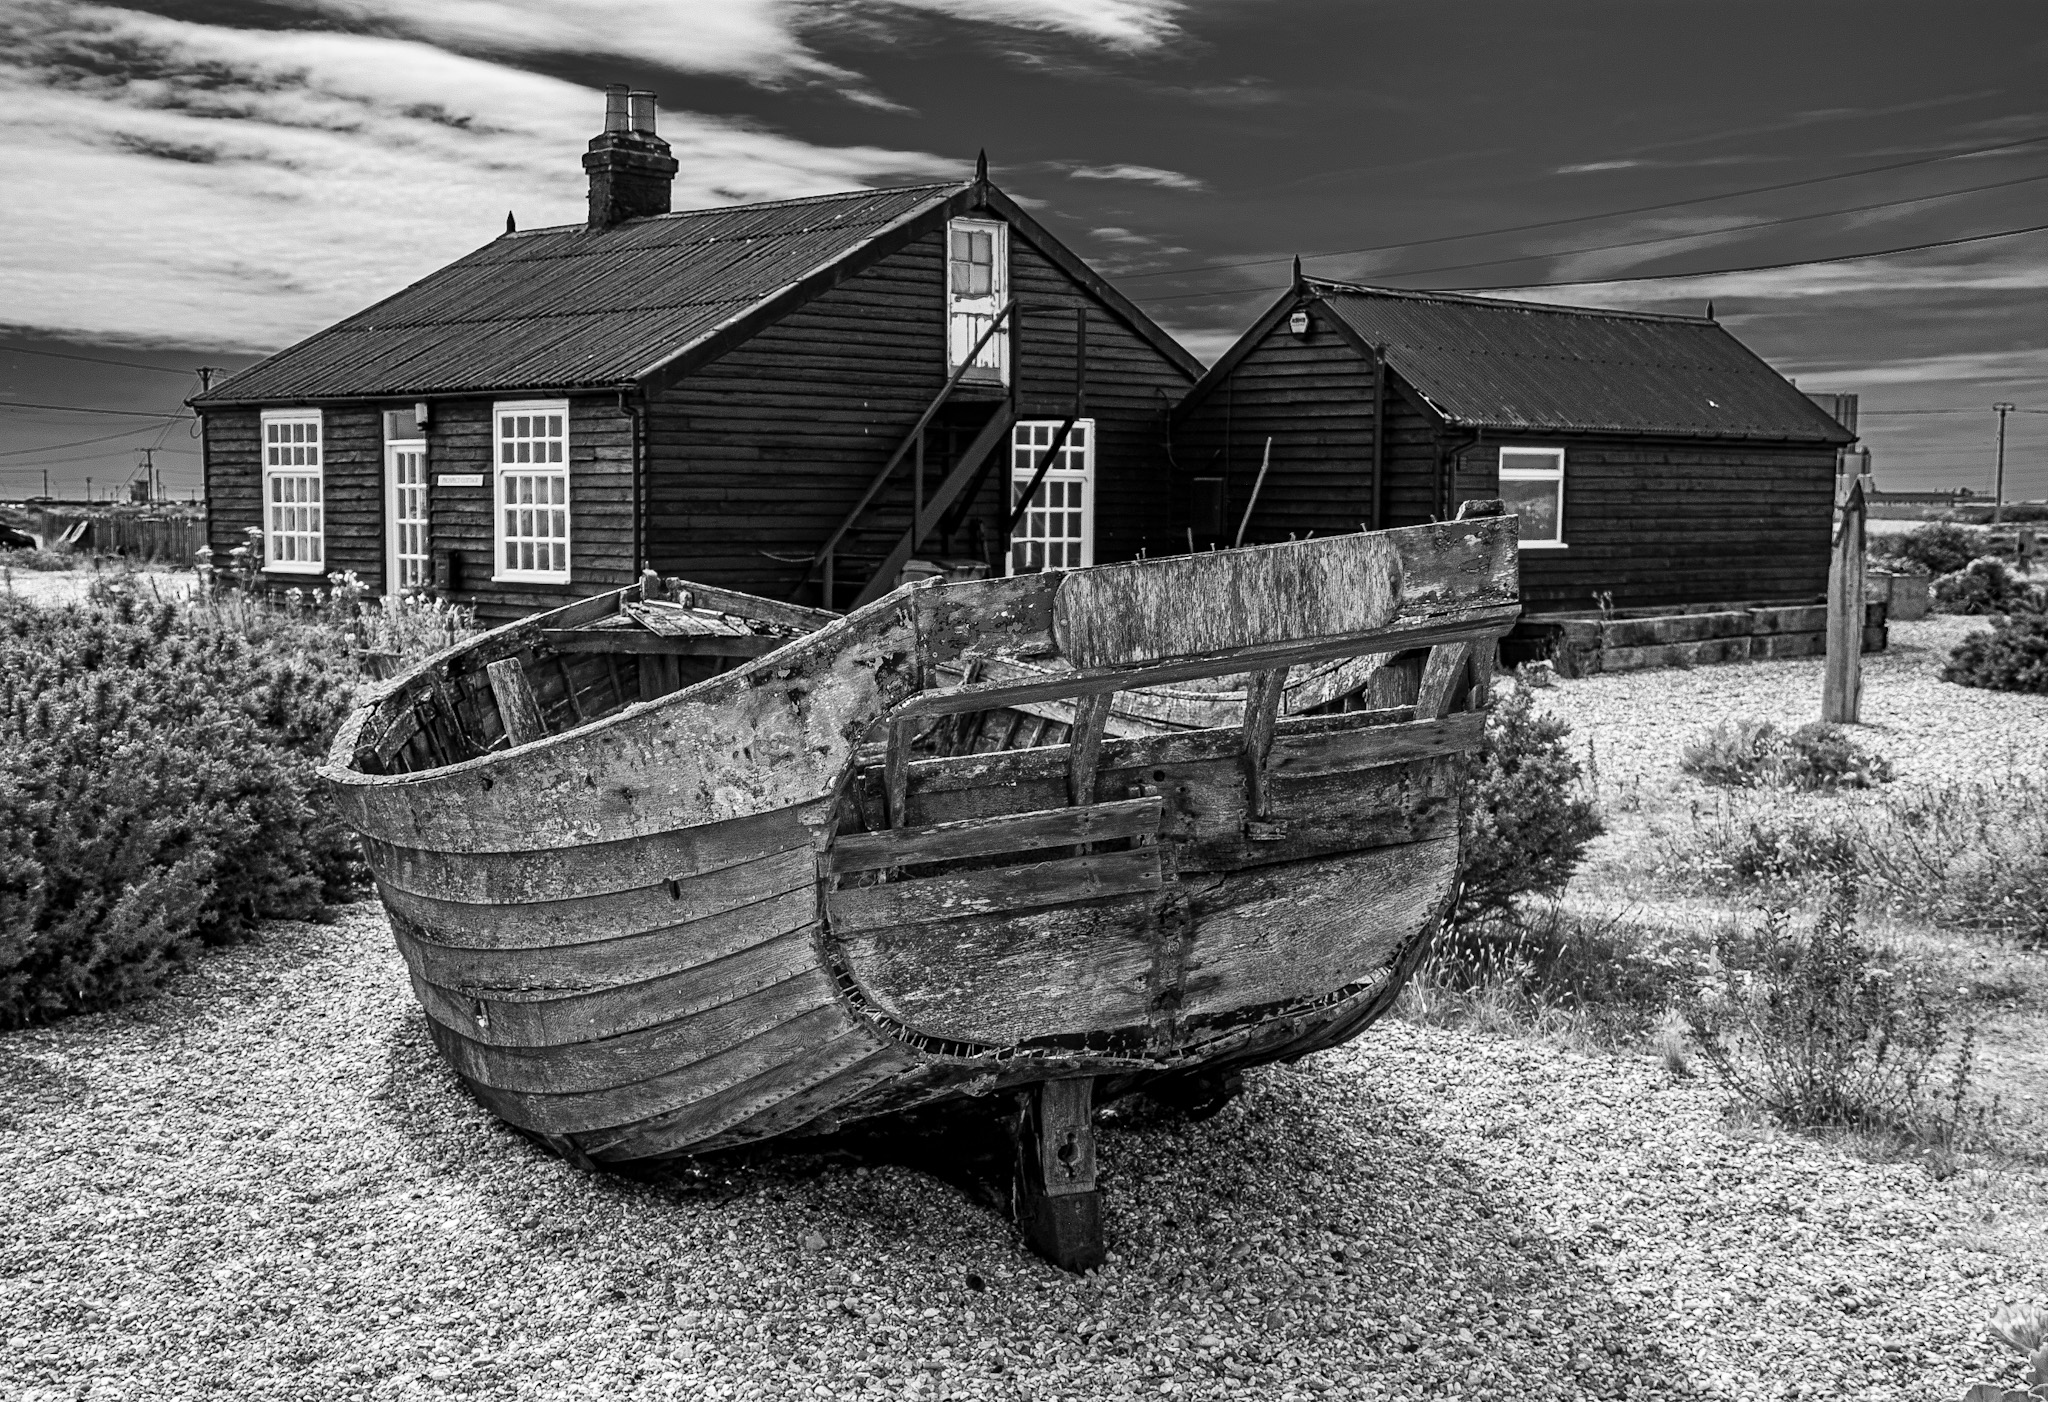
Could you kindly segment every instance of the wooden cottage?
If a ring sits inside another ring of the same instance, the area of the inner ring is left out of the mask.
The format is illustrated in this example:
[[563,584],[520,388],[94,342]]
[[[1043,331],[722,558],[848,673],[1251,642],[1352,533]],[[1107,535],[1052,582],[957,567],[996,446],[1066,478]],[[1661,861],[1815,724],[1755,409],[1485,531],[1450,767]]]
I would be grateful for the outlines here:
[[1837,448],[1854,437],[1711,318],[1593,310],[1360,286],[1299,276],[1291,287],[1204,376],[1175,412],[1171,449],[1182,546],[1260,542],[1449,519],[1462,499],[1501,497],[1519,517],[1522,597],[1529,612],[1812,599],[1826,592]]
[[670,214],[674,158],[656,133],[652,95],[613,90],[604,132],[589,144],[590,214],[584,225],[512,231],[357,315],[265,360],[191,401],[203,418],[211,548],[221,557],[259,531],[262,579],[274,585],[323,583],[329,571],[353,571],[378,590],[431,589],[495,622],[632,582],[643,567],[778,598],[843,609],[877,596],[910,572],[1024,571],[1127,559],[1169,543],[1162,451],[1168,413],[1201,371],[1187,352],[989,181],[984,164],[972,180]]

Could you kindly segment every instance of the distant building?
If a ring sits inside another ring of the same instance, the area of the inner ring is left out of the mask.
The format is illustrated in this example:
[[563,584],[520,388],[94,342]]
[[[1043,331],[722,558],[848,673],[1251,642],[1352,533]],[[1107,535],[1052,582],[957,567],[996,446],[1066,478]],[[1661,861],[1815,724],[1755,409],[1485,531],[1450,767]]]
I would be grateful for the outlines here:
[[1194,544],[1258,542],[1451,518],[1461,499],[1502,496],[1521,521],[1523,598],[1530,611],[1586,608],[1596,595],[1615,607],[1807,598],[1825,593],[1837,452],[1855,436],[1710,318],[1579,309],[1453,294],[1399,291],[1300,277],[1205,375],[1174,414],[1172,447],[1177,521]]

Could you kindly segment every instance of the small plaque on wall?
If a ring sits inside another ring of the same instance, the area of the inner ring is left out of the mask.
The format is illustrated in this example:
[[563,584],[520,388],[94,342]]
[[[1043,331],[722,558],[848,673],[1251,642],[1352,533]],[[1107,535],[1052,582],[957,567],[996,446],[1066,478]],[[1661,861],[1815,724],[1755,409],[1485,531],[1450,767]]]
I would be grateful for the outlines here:
[[435,476],[435,487],[480,487],[484,485],[484,475],[480,473],[468,474],[449,474],[445,473]]

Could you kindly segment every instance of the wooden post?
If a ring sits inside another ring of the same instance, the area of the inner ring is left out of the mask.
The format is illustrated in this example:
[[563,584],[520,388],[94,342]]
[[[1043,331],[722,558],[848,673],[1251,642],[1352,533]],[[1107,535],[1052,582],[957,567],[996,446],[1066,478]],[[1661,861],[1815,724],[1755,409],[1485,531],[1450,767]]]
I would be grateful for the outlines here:
[[1075,718],[1069,740],[1069,800],[1072,805],[1089,805],[1096,801],[1098,760],[1114,693],[1102,692],[1077,697],[1074,701]]
[[1415,712],[1415,720],[1439,720],[1448,714],[1454,702],[1459,685],[1465,680],[1466,666],[1472,654],[1473,645],[1469,640],[1434,645],[1428,655],[1419,686]]
[[1030,1247],[1063,1269],[1079,1272],[1099,1267],[1105,1259],[1092,1123],[1092,1078],[1042,1082],[1020,1095],[1022,1105],[1013,1129],[1017,1156],[1017,1215]]
[[1854,724],[1860,719],[1860,661],[1865,613],[1865,525],[1867,476],[1852,480],[1841,503],[1841,518],[1835,532],[1829,579],[1826,650],[1822,720],[1829,723]]
[[1289,669],[1280,668],[1253,673],[1248,680],[1242,728],[1247,817],[1254,820],[1262,820],[1268,817],[1269,803],[1267,770],[1277,716]]
[[510,745],[516,747],[546,737],[547,731],[536,696],[518,658],[505,658],[486,664],[486,674]]

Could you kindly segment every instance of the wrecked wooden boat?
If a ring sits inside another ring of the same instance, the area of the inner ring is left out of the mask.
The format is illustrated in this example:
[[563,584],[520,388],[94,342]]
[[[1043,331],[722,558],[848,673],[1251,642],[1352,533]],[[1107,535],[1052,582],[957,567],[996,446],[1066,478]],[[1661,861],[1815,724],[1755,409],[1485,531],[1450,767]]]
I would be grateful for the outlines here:
[[1070,1267],[1098,1258],[1090,1104],[1137,1088],[1198,1095],[1245,1066],[1331,1047],[1385,1012],[1451,899],[1458,865],[1456,761],[1478,746],[1493,644],[1518,616],[1514,519],[1477,514],[1456,522],[1007,578],[910,584],[844,617],[658,577],[497,629],[385,683],[346,723],[322,774],[362,843],[437,1047],[476,1096],[506,1120],[578,1162],[605,1164],[714,1151],[946,1102],[1016,1092],[1024,1215],[1034,1243]]

